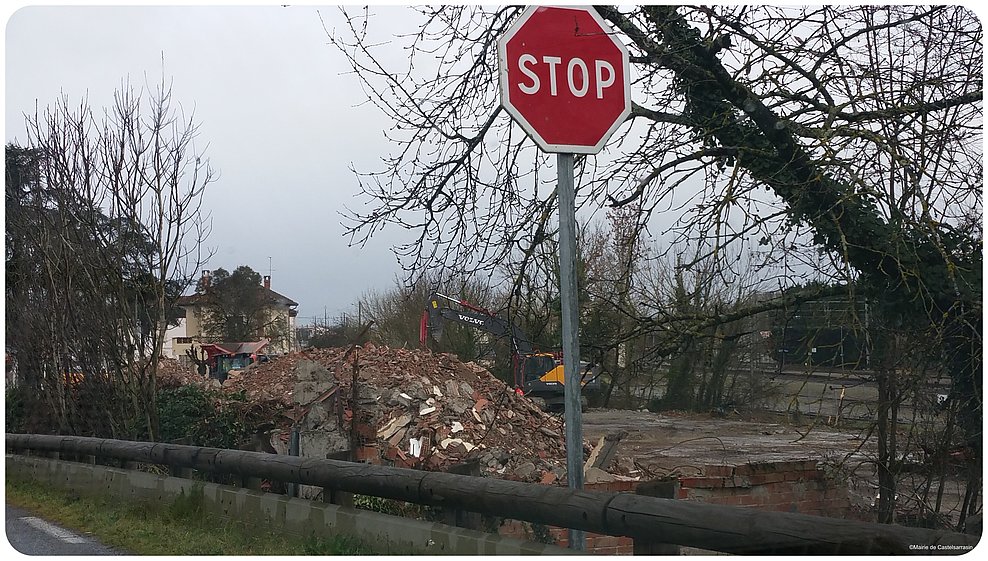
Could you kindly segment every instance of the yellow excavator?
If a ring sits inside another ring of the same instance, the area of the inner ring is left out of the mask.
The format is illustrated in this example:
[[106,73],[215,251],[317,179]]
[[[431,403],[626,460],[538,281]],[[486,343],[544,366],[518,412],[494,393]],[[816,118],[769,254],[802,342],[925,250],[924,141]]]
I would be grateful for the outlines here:
[[[537,352],[526,334],[516,325],[492,312],[464,301],[433,292],[430,297],[422,316],[420,328],[420,344],[428,348],[430,340],[440,341],[445,321],[452,321],[487,332],[498,338],[509,338],[512,350],[512,370],[515,390],[540,402],[543,409],[552,410],[563,409],[565,400],[564,379],[564,358],[561,352]],[[600,390],[601,366],[581,360],[580,366],[582,390],[583,394]],[[581,398],[581,403],[584,407],[587,399]]]

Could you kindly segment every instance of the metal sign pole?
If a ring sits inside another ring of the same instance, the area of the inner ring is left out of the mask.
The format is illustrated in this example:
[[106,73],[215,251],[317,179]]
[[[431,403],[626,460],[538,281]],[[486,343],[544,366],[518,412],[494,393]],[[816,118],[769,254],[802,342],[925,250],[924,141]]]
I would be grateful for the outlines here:
[[[564,364],[564,377],[565,429],[567,456],[567,472],[568,488],[583,489],[583,460],[580,355],[578,332],[579,322],[576,265],[577,260],[574,173],[574,153],[559,153],[557,157],[557,192],[559,207],[559,227],[560,293],[562,308],[562,337]],[[581,551],[585,551],[585,531],[569,529],[569,548]]]

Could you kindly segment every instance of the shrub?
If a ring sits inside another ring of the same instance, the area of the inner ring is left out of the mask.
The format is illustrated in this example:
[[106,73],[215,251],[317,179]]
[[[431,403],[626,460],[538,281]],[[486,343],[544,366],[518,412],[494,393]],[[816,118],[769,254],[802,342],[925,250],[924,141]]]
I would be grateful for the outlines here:
[[25,408],[25,400],[19,387],[7,387],[5,393],[5,431],[11,433],[24,432],[25,421],[26,417]]
[[159,440],[163,442],[179,442],[192,445],[231,449],[237,448],[239,443],[248,440],[255,425],[241,406],[244,396],[229,396],[190,385],[172,389],[163,390],[158,394]]

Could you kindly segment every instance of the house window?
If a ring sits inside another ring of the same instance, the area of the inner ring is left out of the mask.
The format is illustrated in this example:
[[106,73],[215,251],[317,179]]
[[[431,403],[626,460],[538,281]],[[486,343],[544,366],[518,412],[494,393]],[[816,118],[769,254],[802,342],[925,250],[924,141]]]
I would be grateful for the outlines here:
[[192,337],[178,337],[176,338],[175,339],[175,343],[178,344],[190,344],[193,342]]

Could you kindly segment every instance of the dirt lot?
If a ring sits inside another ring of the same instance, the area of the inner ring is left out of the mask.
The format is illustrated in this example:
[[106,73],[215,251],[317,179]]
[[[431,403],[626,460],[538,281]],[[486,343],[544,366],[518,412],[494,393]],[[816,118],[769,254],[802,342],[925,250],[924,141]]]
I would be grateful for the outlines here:
[[[873,506],[878,488],[873,460],[877,455],[875,439],[864,440],[865,431],[848,427],[837,428],[826,426],[826,418],[820,417],[814,426],[812,418],[804,417],[801,423],[793,423],[784,415],[768,413],[731,414],[725,417],[677,412],[654,413],[644,410],[589,409],[583,413],[583,434],[585,439],[595,443],[605,435],[624,432],[625,436],[619,441],[616,458],[627,472],[646,480],[672,475],[697,476],[706,465],[740,465],[749,463],[796,460],[813,460],[833,478],[844,483],[853,502],[865,510]],[[956,524],[966,487],[959,473],[945,479],[941,511],[945,523]],[[898,501],[899,519],[918,508],[916,489],[921,489],[924,476],[920,473],[901,475]]]
[[644,410],[591,409],[583,413],[584,437],[595,442],[605,435],[622,432],[626,433],[618,445],[618,458],[633,461],[645,476],[659,477],[676,472],[683,475],[695,475],[706,465],[737,465],[745,463],[804,459],[817,460],[822,463],[846,459],[855,464],[874,452],[872,444],[863,444],[860,432],[852,429],[839,430],[826,426],[797,426],[767,414],[756,417],[732,413],[725,417],[718,417],[707,414],[689,414],[676,412],[654,413]]

